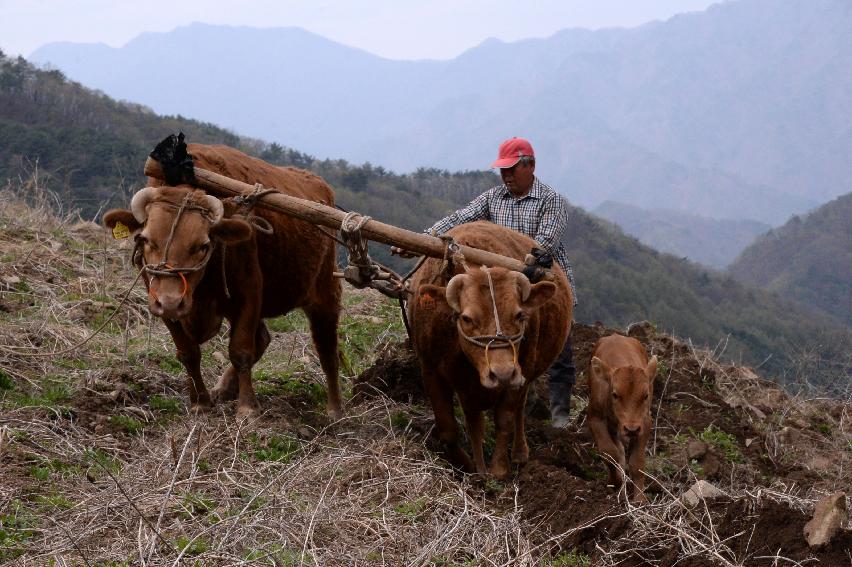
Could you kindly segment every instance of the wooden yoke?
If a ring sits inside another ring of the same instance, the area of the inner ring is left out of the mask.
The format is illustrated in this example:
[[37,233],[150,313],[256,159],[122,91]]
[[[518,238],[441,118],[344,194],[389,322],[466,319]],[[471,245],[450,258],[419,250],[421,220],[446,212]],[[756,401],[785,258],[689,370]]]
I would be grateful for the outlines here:
[[[400,228],[370,219],[361,229],[362,235],[367,239],[399,247],[405,250],[435,258],[444,258],[446,245],[444,240],[429,235]],[[257,201],[259,205],[305,221],[315,225],[320,225],[339,230],[346,213],[330,206],[280,193],[272,193],[262,197]],[[217,197],[248,196],[255,190],[255,186],[195,166],[194,171],[197,185]],[[474,263],[491,267],[500,267],[521,272],[525,266],[522,261],[512,258],[459,244],[459,250],[466,259]],[[163,180],[165,177],[159,162],[149,157],[145,163],[144,175]],[[544,280],[554,280],[549,270],[545,270]]]

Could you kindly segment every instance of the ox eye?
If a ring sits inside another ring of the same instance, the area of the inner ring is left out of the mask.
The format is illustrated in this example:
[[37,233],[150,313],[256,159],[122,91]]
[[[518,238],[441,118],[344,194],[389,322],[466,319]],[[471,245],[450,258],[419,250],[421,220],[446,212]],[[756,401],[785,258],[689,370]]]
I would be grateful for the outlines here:
[[195,247],[192,253],[195,254],[199,253],[206,254],[210,246],[209,243],[205,243]]
[[620,397],[618,393],[614,392],[612,394],[613,399],[617,400],[621,398]]
[[460,317],[463,322],[467,324],[471,324],[473,323],[473,319],[469,316],[465,314],[462,314]]
[[521,322],[525,322],[528,318],[527,314],[523,311],[519,311],[515,316],[515,320],[520,323]]

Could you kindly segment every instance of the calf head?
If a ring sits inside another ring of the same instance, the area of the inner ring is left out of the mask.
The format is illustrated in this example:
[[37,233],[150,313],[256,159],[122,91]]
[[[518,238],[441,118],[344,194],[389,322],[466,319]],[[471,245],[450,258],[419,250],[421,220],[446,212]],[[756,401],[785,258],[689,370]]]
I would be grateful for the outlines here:
[[459,334],[459,347],[478,372],[481,384],[487,388],[507,387],[516,388],[523,386],[525,381],[518,359],[518,353],[528,319],[544,304],[552,298],[556,290],[555,284],[548,282],[533,284],[521,273],[499,268],[483,268],[454,276],[445,288],[427,284],[421,286],[420,291],[445,300],[453,312]]
[[609,402],[601,405],[611,408],[611,413],[618,421],[618,434],[623,440],[639,437],[645,432],[646,420],[650,415],[650,406],[653,393],[653,383],[657,369],[657,357],[655,356],[643,367],[630,366],[613,368],[597,357],[591,359],[590,378],[594,382],[593,389],[600,397],[602,402],[605,395]]
[[223,218],[224,210],[222,201],[190,186],[171,187],[146,187],[133,196],[130,210],[115,209],[105,213],[103,223],[113,230],[120,222],[134,234],[146,274],[146,283],[149,293],[149,308],[153,314],[167,319],[178,320],[188,315],[192,307],[193,293],[203,276],[207,264],[217,243],[236,244],[251,237],[251,227],[243,221]]

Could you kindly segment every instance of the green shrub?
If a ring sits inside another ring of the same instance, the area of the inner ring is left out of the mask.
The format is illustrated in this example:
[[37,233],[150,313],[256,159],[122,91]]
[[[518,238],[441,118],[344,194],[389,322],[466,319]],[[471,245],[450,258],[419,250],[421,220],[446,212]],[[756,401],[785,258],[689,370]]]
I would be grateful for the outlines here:
[[743,457],[737,445],[737,441],[734,436],[719,429],[715,426],[711,424],[698,434],[690,427],[690,432],[693,436],[702,441],[719,449],[729,461],[738,463],[743,462]]
[[109,418],[109,422],[122,429],[126,432],[132,435],[137,434],[143,431],[144,427],[143,423],[139,420],[133,417],[122,415],[114,415]]

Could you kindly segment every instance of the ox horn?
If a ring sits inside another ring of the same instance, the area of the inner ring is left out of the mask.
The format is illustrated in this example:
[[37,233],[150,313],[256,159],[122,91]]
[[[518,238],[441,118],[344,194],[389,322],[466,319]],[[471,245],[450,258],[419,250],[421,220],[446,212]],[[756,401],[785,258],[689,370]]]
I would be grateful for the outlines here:
[[205,202],[210,210],[212,214],[212,219],[211,221],[213,225],[217,224],[223,218],[224,212],[224,207],[222,202],[217,198],[213,196],[209,195],[205,195]]
[[145,187],[136,193],[131,200],[131,211],[134,217],[140,224],[144,224],[147,219],[147,212],[146,208],[148,203],[156,196],[156,188],[152,187]]
[[467,278],[467,274],[458,274],[451,279],[447,285],[445,294],[446,296],[447,302],[454,312],[460,313],[459,295],[464,282]]
[[531,291],[531,284],[528,278],[523,274],[519,272],[512,272],[516,278],[520,293],[521,297],[521,302],[525,301],[529,298]]

